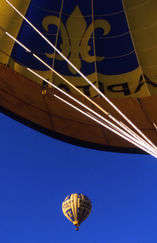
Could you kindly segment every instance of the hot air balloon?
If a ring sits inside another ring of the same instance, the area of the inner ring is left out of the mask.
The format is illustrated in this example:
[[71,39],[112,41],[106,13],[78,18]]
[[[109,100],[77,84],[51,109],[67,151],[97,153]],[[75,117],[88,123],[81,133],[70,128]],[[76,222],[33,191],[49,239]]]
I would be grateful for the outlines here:
[[108,1],[84,0],[73,1],[67,0],[40,0],[1,0],[0,5],[0,111],[29,126],[52,137],[74,144],[96,149],[114,151],[141,153],[146,152],[156,156],[157,132],[157,114],[156,110],[157,94],[157,34],[156,27],[157,17],[156,13],[157,1],[125,0],[112,0]]
[[62,209],[63,213],[67,219],[71,221],[74,225],[75,226],[77,231],[79,230],[79,227],[82,222],[88,217],[91,211],[92,205],[91,207],[91,202],[89,199],[89,198],[82,194],[78,193],[74,193],[66,197],[62,204]]

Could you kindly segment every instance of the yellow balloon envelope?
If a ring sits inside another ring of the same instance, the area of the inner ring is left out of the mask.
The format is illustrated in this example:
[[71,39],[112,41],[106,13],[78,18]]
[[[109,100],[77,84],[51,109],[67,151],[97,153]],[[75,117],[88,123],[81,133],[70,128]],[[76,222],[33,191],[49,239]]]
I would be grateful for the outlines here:
[[[142,153],[132,144],[127,142],[122,138],[112,133],[106,128],[98,125],[88,117],[71,108],[65,103],[58,99],[56,95],[66,99],[61,90],[66,92],[96,112],[98,110],[85,96],[91,99],[117,119],[121,119],[117,113],[87,81],[89,80],[123,112],[153,143],[157,145],[157,114],[156,110],[157,98],[157,33],[156,29],[157,17],[157,0],[124,0],[96,1],[86,0],[73,1],[65,0],[26,0],[0,0],[0,111],[17,120],[47,135],[73,144],[96,149],[118,152],[129,152]],[[79,75],[54,49],[50,43],[58,49],[79,71],[85,75],[86,80]],[[32,25],[44,34],[44,38],[32,28]],[[53,83],[57,88],[51,87]],[[26,19],[21,18],[21,13]],[[56,71],[52,73],[52,67]],[[46,85],[45,80],[50,82]],[[83,92],[84,98],[79,91]],[[33,24],[28,25],[29,21]],[[74,89],[73,86],[79,90]]]
[[66,197],[62,204],[62,207],[63,213],[69,221],[70,221],[76,226],[76,230],[78,230],[81,223],[87,218],[91,211],[92,206],[90,201],[89,198],[84,195],[79,193],[80,194],[74,193],[76,194],[72,194]]

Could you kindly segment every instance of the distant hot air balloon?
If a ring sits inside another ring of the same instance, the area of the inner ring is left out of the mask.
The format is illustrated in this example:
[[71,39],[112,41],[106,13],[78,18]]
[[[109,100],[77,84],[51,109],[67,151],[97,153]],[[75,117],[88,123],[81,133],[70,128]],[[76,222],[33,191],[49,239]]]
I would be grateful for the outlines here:
[[76,225],[76,230],[78,230],[81,223],[87,218],[91,211],[92,206],[90,201],[89,198],[82,194],[78,193],[74,193],[66,197],[62,204],[62,207],[63,213],[67,219],[71,221],[74,225],[75,227]]
[[[157,5],[157,0],[146,1],[138,0],[112,0],[108,1],[84,0],[73,1],[67,0],[0,0],[0,111],[29,126],[52,137],[75,144],[96,149],[125,152],[141,152],[138,148],[146,148],[145,152],[151,152],[156,155],[157,148],[151,143],[147,144],[135,135],[136,130],[129,123],[125,123],[125,119],[107,102],[106,97],[127,117],[156,145],[157,141],[157,114],[156,110],[157,96],[157,33],[156,29],[157,17],[156,11]],[[120,130],[110,125],[110,129],[104,126],[105,121],[93,112],[97,112],[104,117],[115,122],[115,118],[119,120],[118,126],[126,131],[120,131],[124,136],[116,136]],[[73,107],[66,104],[63,99],[80,108],[79,104],[66,95],[70,95],[82,103],[81,108],[87,114],[81,114]],[[128,137],[127,141],[121,138]],[[111,132],[112,128],[116,133]],[[133,141],[136,143],[128,143]]]

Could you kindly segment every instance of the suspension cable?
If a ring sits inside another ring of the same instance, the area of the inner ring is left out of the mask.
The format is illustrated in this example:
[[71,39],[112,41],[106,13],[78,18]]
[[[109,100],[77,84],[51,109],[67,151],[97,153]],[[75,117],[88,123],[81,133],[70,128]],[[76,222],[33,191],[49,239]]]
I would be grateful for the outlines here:
[[108,103],[126,120],[144,139],[155,148],[157,148],[156,147],[144,133],[132,122],[126,117],[124,113],[109,100],[94,84],[76,67],[56,48],[39,30],[19,11],[15,6],[10,3],[10,1],[6,0],[5,1],[24,19],[41,37],[61,56],[61,57],[83,78],[99,93],[106,101]]

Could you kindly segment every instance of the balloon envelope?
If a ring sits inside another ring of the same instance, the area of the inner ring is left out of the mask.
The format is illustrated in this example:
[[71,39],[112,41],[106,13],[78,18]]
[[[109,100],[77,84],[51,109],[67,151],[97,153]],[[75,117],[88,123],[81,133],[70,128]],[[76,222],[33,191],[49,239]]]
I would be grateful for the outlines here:
[[[113,0],[100,2],[96,1],[82,0],[75,1],[67,0],[54,0],[52,5],[52,0],[30,0],[26,1],[10,0],[12,4],[42,32],[86,77],[118,106],[153,142],[157,144],[157,133],[156,129],[157,119],[156,105],[157,99],[157,33],[155,24],[157,20],[156,10],[157,4],[156,0],[149,1],[135,0]],[[17,14],[5,0],[1,0],[0,5],[0,50],[0,107],[1,111],[19,121],[50,136],[75,144],[97,149],[127,152],[141,152],[130,144],[107,130],[56,99],[52,94],[60,92],[48,85],[46,95],[42,95],[43,81],[28,71],[27,67],[32,69],[41,76],[86,104],[93,109],[93,105],[89,103],[59,77],[12,39],[3,32],[6,31],[12,35],[38,56],[89,97],[110,113],[119,118],[117,114],[75,70],[42,38]]]

